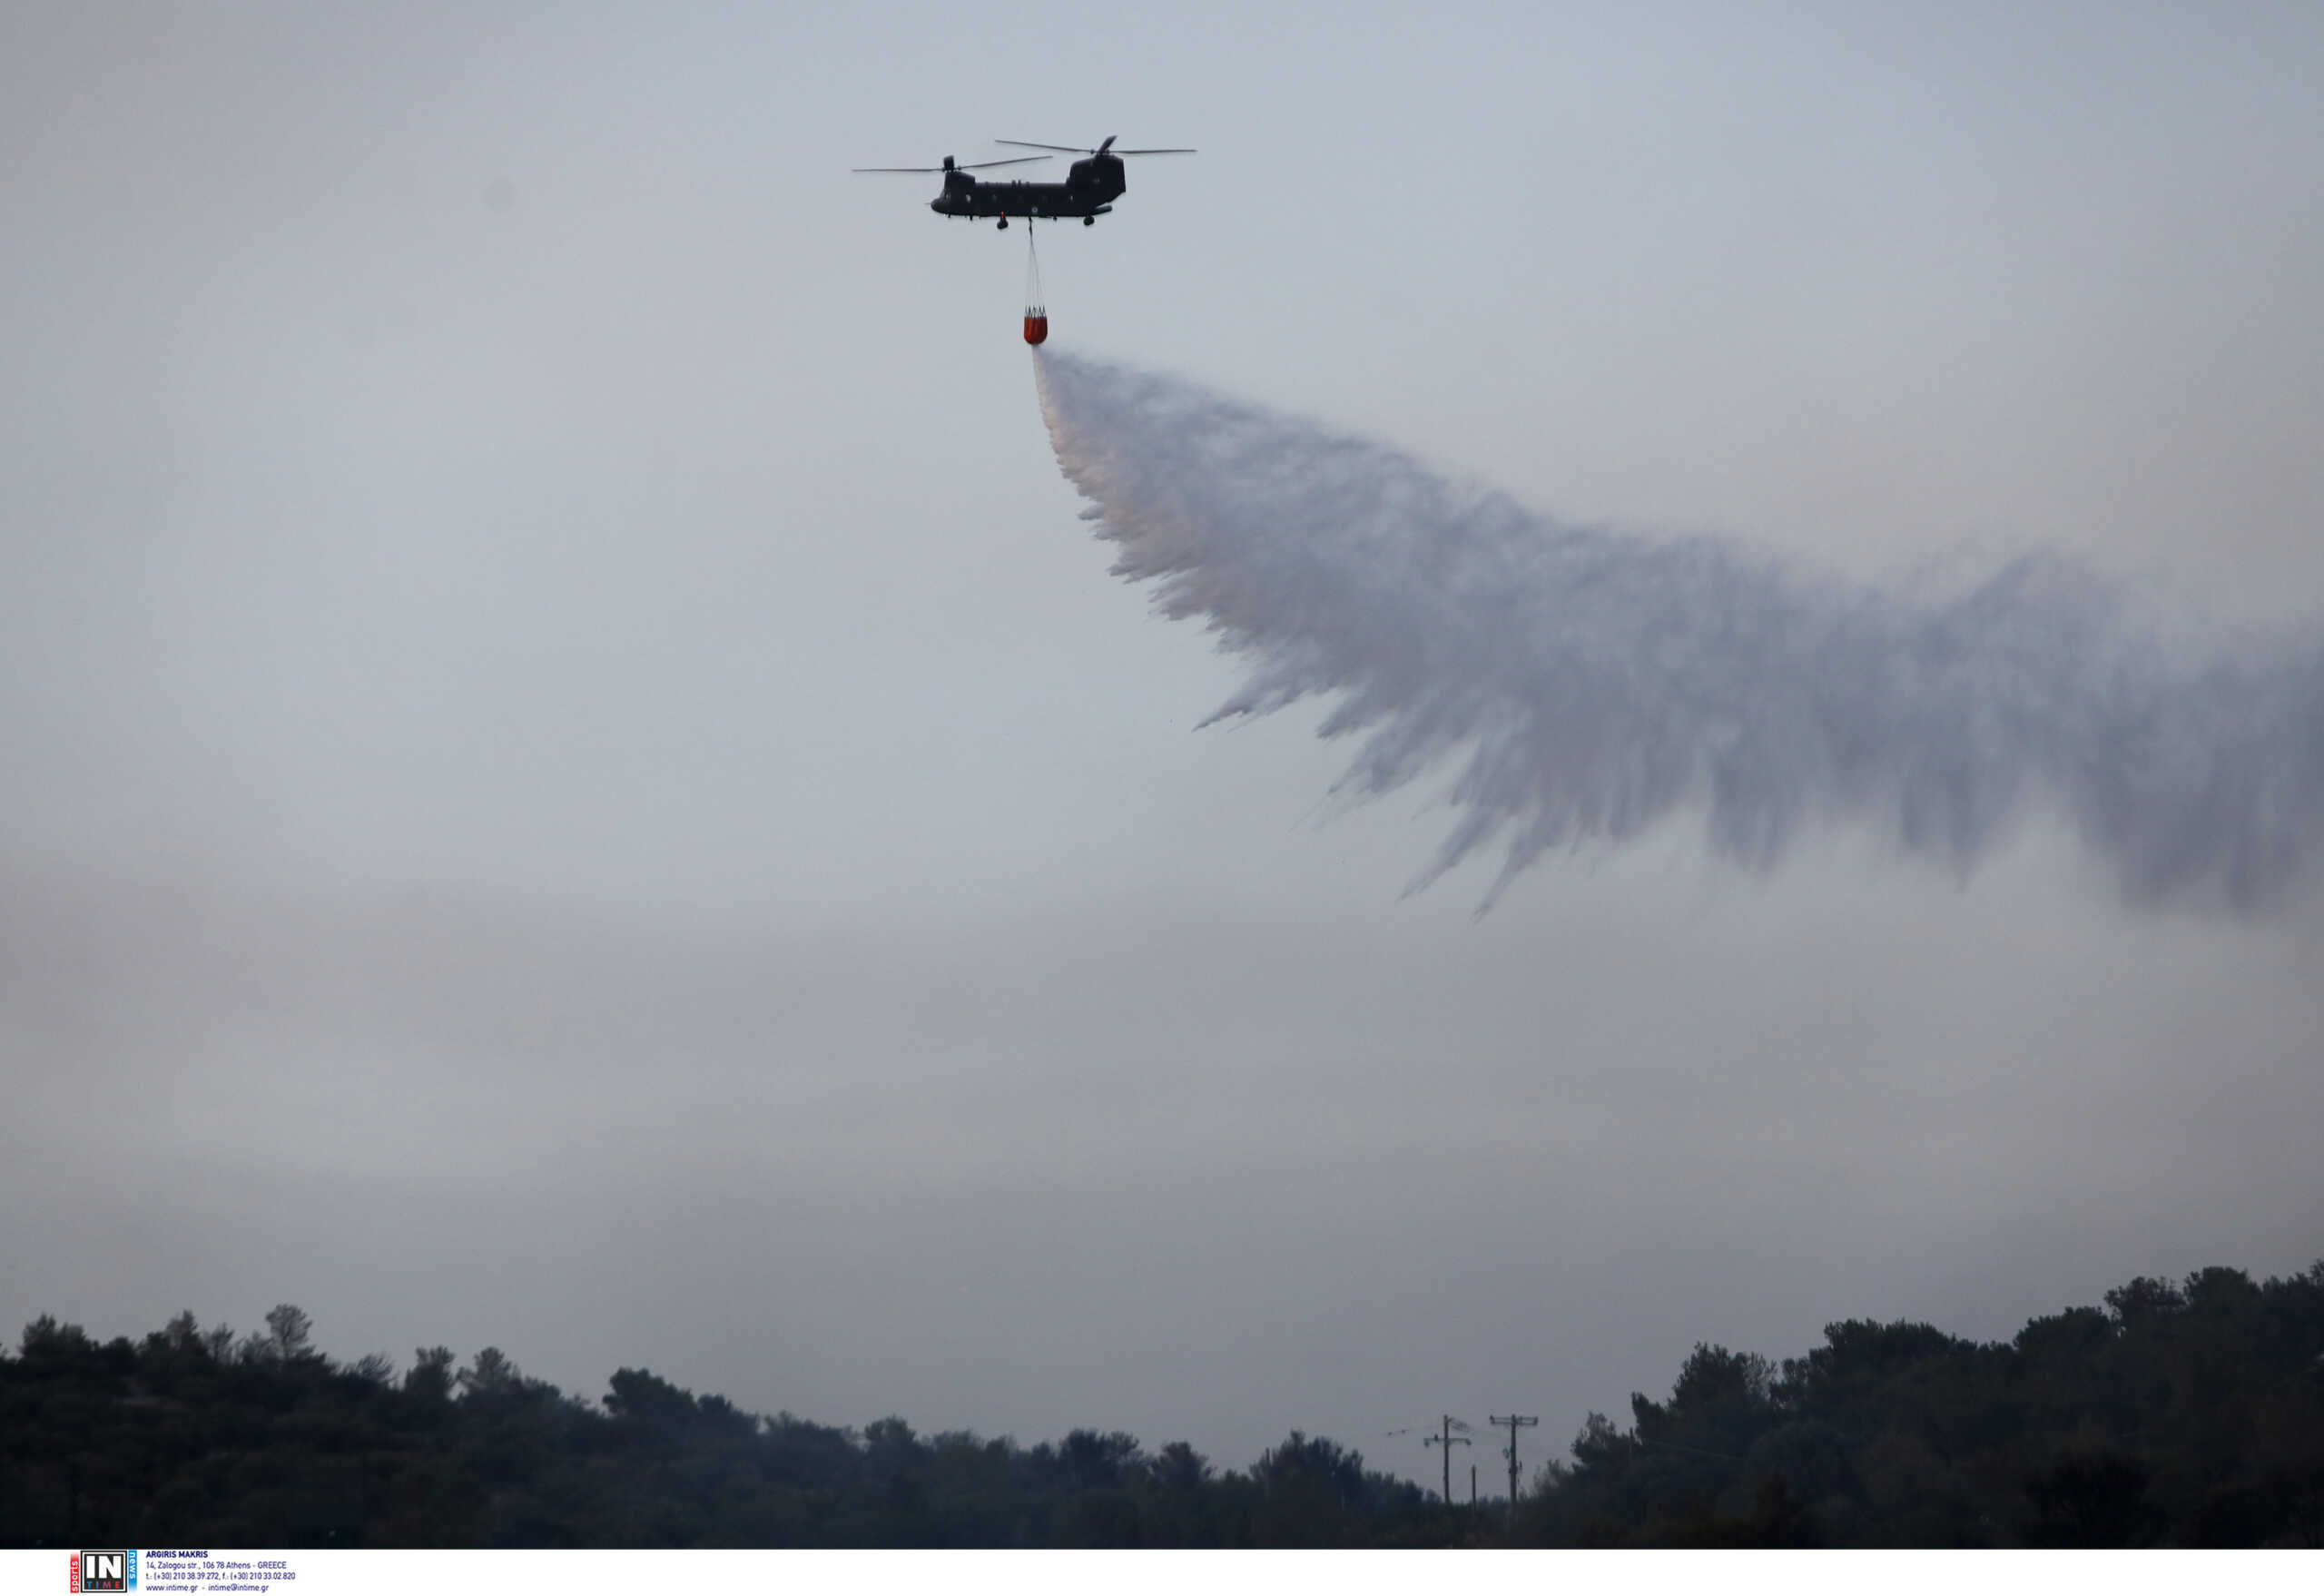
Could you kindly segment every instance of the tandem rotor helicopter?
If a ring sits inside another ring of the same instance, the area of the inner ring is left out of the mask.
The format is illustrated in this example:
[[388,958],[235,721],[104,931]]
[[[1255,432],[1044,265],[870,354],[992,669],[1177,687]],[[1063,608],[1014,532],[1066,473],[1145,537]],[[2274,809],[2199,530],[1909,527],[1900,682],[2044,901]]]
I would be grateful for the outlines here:
[[1047,153],[959,166],[950,155],[936,168],[858,168],[859,172],[943,173],[943,192],[929,207],[944,217],[998,218],[997,228],[1006,231],[1009,218],[1058,220],[1078,217],[1086,227],[1112,210],[1112,203],[1127,191],[1122,156],[1197,153],[1190,149],[1113,149],[1117,135],[1110,135],[1095,150],[998,139],[1000,144],[1087,157],[1071,163],[1065,182],[996,182],[970,177],[972,172],[1051,159]]

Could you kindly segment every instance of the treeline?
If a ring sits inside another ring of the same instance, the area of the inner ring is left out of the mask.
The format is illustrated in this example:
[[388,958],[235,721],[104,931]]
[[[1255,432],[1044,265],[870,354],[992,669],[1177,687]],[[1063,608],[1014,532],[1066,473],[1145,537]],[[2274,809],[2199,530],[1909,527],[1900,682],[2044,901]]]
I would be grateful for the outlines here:
[[1247,1470],[1220,1472],[1183,1442],[1149,1451],[1130,1434],[1084,1430],[1030,1447],[960,1432],[921,1436],[896,1417],[855,1431],[745,1411],[636,1369],[619,1370],[597,1403],[566,1395],[489,1347],[461,1366],[446,1348],[423,1348],[399,1374],[382,1355],[340,1364],[315,1350],[308,1315],[286,1305],[248,1336],[182,1315],[142,1340],[99,1341],[46,1316],[27,1326],[15,1355],[0,1353],[0,1544],[327,1546],[992,1546],[1910,1545],[2324,1545],[2324,1262],[2298,1276],[2257,1283],[2237,1269],[2203,1269],[2180,1285],[2137,1279],[2090,1307],[2036,1319],[2008,1344],[1974,1344],[1919,1324],[1840,1323],[1806,1356],[1780,1363],[1699,1345],[1665,1402],[1633,1396],[1630,1427],[1591,1414],[1564,1461],[1541,1471],[1516,1507],[1446,1505],[1332,1441],[1295,1432]]
[[253,1335],[202,1327],[187,1313],[142,1341],[99,1342],[47,1316],[26,1327],[16,1357],[0,1359],[0,1545],[978,1547],[1260,1546],[1444,1543],[1447,1515],[1413,1484],[1365,1469],[1359,1454],[1295,1432],[1247,1471],[1221,1473],[1183,1442],[1149,1453],[1130,1434],[1082,1431],[1029,1448],[960,1432],[922,1436],[895,1417],[852,1432],[782,1414],[763,1418],[637,1369],[617,1371],[600,1404],[566,1395],[489,1347],[459,1368],[447,1348],[422,1348],[400,1376],[378,1355],[342,1366],[314,1350],[308,1315],[285,1305]]
[[1889,1546],[2324,1546],[2324,1261],[2296,1276],[2257,1284],[2237,1268],[2204,1268],[2179,1285],[2142,1277],[2105,1295],[2105,1308],[2080,1307],[2032,1320],[2007,1344],[1974,1344],[1923,1324],[1851,1321],[1827,1326],[1824,1345],[1783,1364],[1699,1345],[1664,1403],[1633,1395],[1627,1430],[1595,1413],[1523,1508],[1521,1532],[1531,1542],[1591,1545],[1818,1544]]

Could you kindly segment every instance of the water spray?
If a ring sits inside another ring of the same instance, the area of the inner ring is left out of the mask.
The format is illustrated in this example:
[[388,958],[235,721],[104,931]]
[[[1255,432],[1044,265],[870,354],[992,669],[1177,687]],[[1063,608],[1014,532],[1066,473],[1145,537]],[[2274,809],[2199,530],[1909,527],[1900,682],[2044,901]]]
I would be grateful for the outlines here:
[[1807,826],[1869,822],[1904,852],[1965,874],[2036,807],[2061,814],[2140,904],[2185,903],[2249,913],[2280,907],[2314,886],[2324,831],[2324,632],[2190,640],[2123,586],[2054,556],[2026,557],[1952,597],[1926,598],[1820,578],[1721,538],[1651,537],[1559,522],[1493,491],[1458,487],[1408,455],[1148,372],[1047,350],[1035,356],[1040,399],[1059,460],[1124,579],[1150,584],[1159,614],[1200,621],[1250,674],[1210,721],[1264,714],[1314,695],[1333,699],[1320,734],[1359,740],[1338,792],[1379,796],[1444,768],[1454,823],[1414,889],[1491,845],[1502,855],[1485,905],[1551,850],[1627,842],[1677,813],[1700,812],[1712,851],[1751,869],[1772,868]]

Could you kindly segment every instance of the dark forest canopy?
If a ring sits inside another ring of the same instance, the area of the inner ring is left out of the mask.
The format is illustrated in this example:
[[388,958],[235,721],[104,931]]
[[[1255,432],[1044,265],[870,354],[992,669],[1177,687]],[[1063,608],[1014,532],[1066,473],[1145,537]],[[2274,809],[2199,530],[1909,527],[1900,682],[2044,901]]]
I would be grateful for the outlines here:
[[851,1431],[696,1395],[640,1368],[618,1370],[597,1403],[566,1395],[488,1347],[462,1365],[445,1347],[423,1348],[400,1374],[380,1355],[339,1364],[314,1349],[309,1316],[286,1304],[250,1335],[179,1317],[141,1341],[101,1342],[44,1315],[0,1362],[0,1544],[812,1546],[1870,1545],[2324,1545],[2324,1262],[2298,1276],[2256,1283],[2240,1269],[2204,1268],[2178,1285],[2142,1277],[2107,1294],[2104,1304],[2034,1318],[2009,1343],[1976,1344],[1917,1323],[1840,1322],[1806,1355],[1780,1362],[1699,1345],[1664,1401],[1634,1395],[1628,1427],[1590,1414],[1564,1460],[1539,1472],[1517,1504],[1446,1505],[1332,1441],[1295,1432],[1247,1470],[1219,1472],[1183,1442],[1149,1451],[1133,1435],[1084,1429],[1031,1447],[961,1432],[922,1436],[898,1417]]

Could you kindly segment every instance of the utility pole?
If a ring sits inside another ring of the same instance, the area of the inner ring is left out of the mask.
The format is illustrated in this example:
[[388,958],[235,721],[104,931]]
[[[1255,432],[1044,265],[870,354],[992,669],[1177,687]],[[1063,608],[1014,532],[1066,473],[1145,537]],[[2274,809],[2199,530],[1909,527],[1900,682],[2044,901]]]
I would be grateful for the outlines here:
[[1509,1512],[1512,1527],[1515,1522],[1520,1474],[1517,1449],[1518,1432],[1521,1428],[1537,1426],[1539,1422],[1538,1416],[1512,1415],[1491,1415],[1488,1420],[1492,1425],[1508,1427],[1510,1433],[1507,1453],[1509,1474]]
[[1471,1483],[1471,1505],[1473,1510],[1477,1504],[1478,1490],[1477,1469],[1475,1463],[1470,1465]]
[[1427,1437],[1423,1444],[1443,1448],[1443,1502],[1450,1507],[1450,1447],[1453,1444],[1472,1444],[1465,1435],[1454,1435],[1454,1430],[1466,1432],[1471,1426],[1449,1414],[1441,1415],[1441,1434]]

